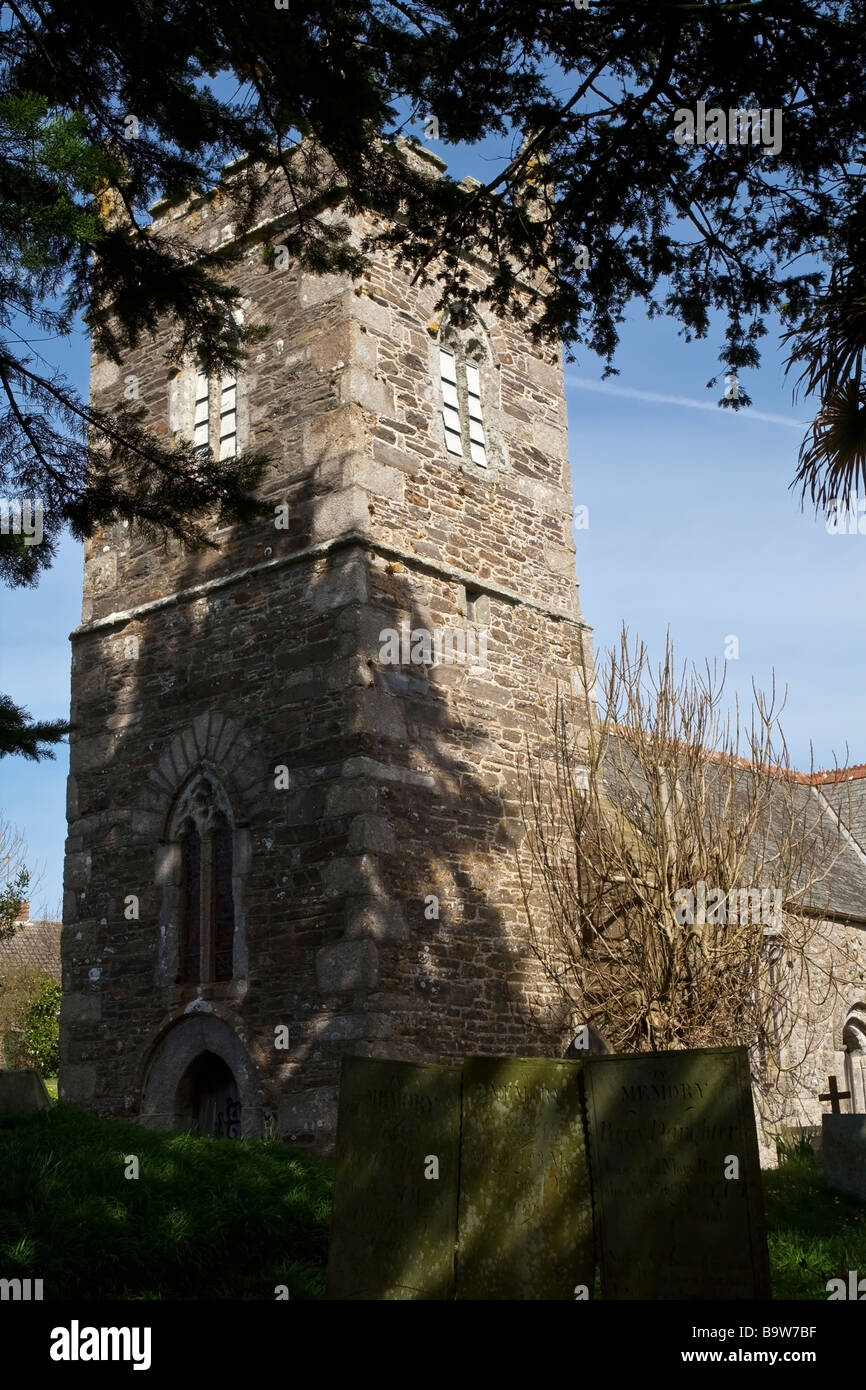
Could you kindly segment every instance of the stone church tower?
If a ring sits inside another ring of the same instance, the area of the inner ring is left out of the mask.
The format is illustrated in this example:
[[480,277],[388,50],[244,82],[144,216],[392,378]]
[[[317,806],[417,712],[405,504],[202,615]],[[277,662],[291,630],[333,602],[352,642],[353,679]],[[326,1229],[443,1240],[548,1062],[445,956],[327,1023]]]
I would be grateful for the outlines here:
[[[238,379],[206,381],[191,363],[169,371],[166,334],[129,355],[122,368],[94,359],[91,395],[100,407],[116,403],[132,381],[158,433],[190,438],[224,456],[254,445],[274,461],[262,488],[275,517],[214,533],[220,550],[194,554],[115,525],[86,545],[82,623],[73,634],[72,717],[63,961],[61,1098],[98,1113],[137,1116],[151,1127],[198,1127],[224,1135],[273,1133],[325,1148],[333,1135],[342,1054],[449,1061],[467,1054],[537,1054],[550,1050],[538,1024],[550,1001],[529,949],[516,865],[521,826],[517,775],[524,741],[591,651],[578,603],[562,374],[559,356],[534,348],[520,325],[481,315],[462,329],[434,311],[436,295],[381,257],[360,281],[300,273],[278,252],[291,201],[277,190],[265,220],[242,240],[238,278],[248,319],[274,326]],[[181,206],[156,205],[153,233],[183,237],[203,251],[233,239],[230,170],[220,191]]]

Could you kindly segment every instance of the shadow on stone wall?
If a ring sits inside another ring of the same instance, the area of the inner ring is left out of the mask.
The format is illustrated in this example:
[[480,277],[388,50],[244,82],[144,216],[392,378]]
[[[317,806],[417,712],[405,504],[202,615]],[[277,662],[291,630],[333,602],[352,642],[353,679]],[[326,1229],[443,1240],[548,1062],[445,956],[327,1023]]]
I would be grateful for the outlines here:
[[[381,629],[432,626],[401,566],[375,560],[376,546],[357,532],[322,541],[315,527],[321,501],[335,496],[318,478],[334,472],[334,456],[321,457],[305,479],[272,478],[263,493],[291,505],[288,531],[256,522],[231,543],[257,572],[78,640],[79,660],[105,669],[101,697],[87,701],[86,725],[112,731],[110,759],[87,770],[73,754],[79,815],[96,828],[91,881],[77,896],[78,919],[91,924],[78,957],[78,989],[96,957],[107,981],[99,1027],[82,1020],[69,1040],[77,1061],[88,1055],[101,1073],[94,1103],[110,1112],[138,1111],[154,1042],[172,1023],[208,1006],[238,1032],[261,1078],[258,1106],[277,1113],[279,1131],[304,1144],[334,1133],[340,1056],[345,1052],[423,1060],[541,1052],[530,970],[519,940],[522,909],[514,868],[520,829],[515,767],[519,741],[495,740],[504,708],[496,665],[510,639],[508,605],[499,604],[490,625],[489,670],[483,680],[460,668],[383,667],[377,657]],[[167,974],[157,979],[156,956],[165,921],[164,851],[171,805],[199,767],[212,768],[227,788],[239,827],[249,831],[249,867],[244,879],[243,908],[249,947],[249,978],[204,991],[205,1005]],[[185,554],[172,541],[159,552],[139,542],[136,562],[172,567],[172,589],[181,592],[211,579],[209,555]],[[512,669],[508,719],[513,731],[529,723],[534,691],[515,691]],[[289,1025],[289,1050],[274,1049],[275,1028]],[[130,893],[140,898],[138,923],[123,916]],[[275,788],[275,768],[288,767],[289,788]],[[124,654],[138,637],[138,658]]]

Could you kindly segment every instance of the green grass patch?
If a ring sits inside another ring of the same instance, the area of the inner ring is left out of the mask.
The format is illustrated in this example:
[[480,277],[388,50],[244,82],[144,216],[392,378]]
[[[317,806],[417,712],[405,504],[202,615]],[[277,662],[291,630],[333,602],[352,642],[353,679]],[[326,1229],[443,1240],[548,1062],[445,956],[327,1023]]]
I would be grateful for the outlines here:
[[847,1278],[848,1270],[859,1270],[861,1277],[866,1276],[866,1204],[833,1193],[825,1187],[821,1170],[810,1156],[790,1157],[776,1169],[763,1172],[765,1208],[773,1290],[775,1299],[828,1299],[826,1284],[831,1278]]
[[[275,1285],[287,1284],[291,1299],[313,1299],[322,1296],[327,1250],[332,1172],[327,1164],[278,1142],[216,1140],[185,1134],[148,1132],[133,1122],[97,1118],[60,1104],[44,1114],[0,1122],[0,1276],[43,1278],[45,1299],[274,1299]],[[140,1178],[125,1178],[126,1155],[138,1156]]]
[[[0,1123],[0,1277],[43,1278],[46,1299],[273,1299],[275,1286],[287,1284],[292,1299],[320,1299],[324,1286],[332,1181],[331,1166],[279,1142],[214,1140],[186,1134],[148,1132],[132,1122],[96,1118],[60,1104],[45,1114]],[[866,1277],[866,1205],[828,1192],[815,1161],[801,1154],[762,1174],[774,1298],[827,1300],[827,1281],[857,1270]],[[127,1154],[139,1157],[140,1178],[124,1178]]]

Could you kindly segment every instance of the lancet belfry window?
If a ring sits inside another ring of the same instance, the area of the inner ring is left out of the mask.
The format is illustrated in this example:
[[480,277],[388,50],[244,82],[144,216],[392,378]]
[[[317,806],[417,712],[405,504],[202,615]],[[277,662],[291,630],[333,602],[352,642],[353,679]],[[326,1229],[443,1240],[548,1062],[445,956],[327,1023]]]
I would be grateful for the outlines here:
[[237,457],[237,382],[234,376],[224,375],[217,387],[199,368],[195,377],[194,442],[197,449],[206,452],[210,446],[221,459]]
[[232,458],[237,455],[237,382],[233,376],[224,376],[221,381],[219,403],[219,459]]
[[232,979],[235,920],[233,896],[233,829],[227,800],[215,781],[203,775],[185,792],[178,832],[181,849],[181,882],[180,905],[179,982],[197,984],[226,981]]
[[488,467],[487,447],[482,410],[480,367],[458,339],[440,345],[439,355],[443,402],[443,417],[446,447],[451,454],[470,459],[480,467]]
[[194,445],[198,451],[207,452],[209,447],[209,382],[207,376],[197,369],[195,381]]

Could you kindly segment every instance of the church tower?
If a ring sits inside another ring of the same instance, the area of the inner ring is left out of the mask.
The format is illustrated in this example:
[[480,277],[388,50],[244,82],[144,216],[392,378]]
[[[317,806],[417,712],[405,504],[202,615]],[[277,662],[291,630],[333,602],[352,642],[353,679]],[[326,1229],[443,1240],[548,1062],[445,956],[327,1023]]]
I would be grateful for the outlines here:
[[[453,1062],[467,1054],[532,1055],[550,1051],[538,1022],[551,999],[530,951],[516,862],[522,833],[518,776],[525,743],[592,653],[578,604],[562,372],[558,355],[533,346],[523,326],[482,313],[462,327],[435,310],[436,294],[380,255],[361,279],[303,274],[280,253],[280,234],[293,216],[289,197],[276,192],[265,220],[243,238],[237,275],[248,321],[274,325],[238,377],[207,381],[192,363],[170,372],[165,355],[169,333],[129,354],[122,367],[94,359],[91,396],[101,408],[117,403],[131,378],[158,434],[189,438],[224,457],[254,444],[273,460],[260,492],[273,506],[273,518],[214,532],[220,550],[189,554],[179,543],[155,544],[123,524],[108,528],[86,545],[82,622],[73,634],[72,724],[64,919],[61,1098],[99,1113],[138,1116],[146,1125],[231,1135],[271,1133],[326,1149],[333,1135],[342,1054]],[[234,240],[229,170],[224,189],[180,206],[156,205],[153,228],[205,250]]]

